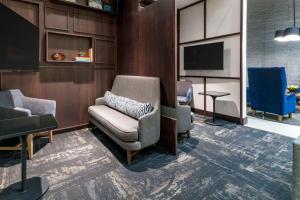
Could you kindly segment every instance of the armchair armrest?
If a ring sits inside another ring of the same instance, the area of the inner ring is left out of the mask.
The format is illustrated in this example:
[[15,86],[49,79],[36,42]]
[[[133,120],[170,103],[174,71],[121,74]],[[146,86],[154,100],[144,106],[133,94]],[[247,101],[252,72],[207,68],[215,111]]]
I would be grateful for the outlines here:
[[51,100],[39,99],[37,98],[23,97],[23,106],[25,109],[29,109],[33,115],[51,114],[54,116],[55,116],[56,112],[56,101]]
[[14,110],[17,111],[21,112],[25,114],[27,115],[25,116],[29,116],[27,117],[31,116],[32,112],[31,114],[31,110],[25,108],[15,107]]
[[138,129],[139,137],[139,141],[141,142],[142,148],[149,146],[156,143],[160,138],[160,108],[156,108],[150,113],[146,115],[139,119],[139,131]]
[[289,93],[291,94],[287,94],[286,97],[287,99],[294,98],[295,97],[296,99],[296,95],[293,93]]
[[299,137],[294,141],[293,148],[293,193],[294,199],[300,199],[300,137]]
[[97,98],[95,101],[95,105],[105,105],[105,102],[104,97],[99,97],[101,98]]

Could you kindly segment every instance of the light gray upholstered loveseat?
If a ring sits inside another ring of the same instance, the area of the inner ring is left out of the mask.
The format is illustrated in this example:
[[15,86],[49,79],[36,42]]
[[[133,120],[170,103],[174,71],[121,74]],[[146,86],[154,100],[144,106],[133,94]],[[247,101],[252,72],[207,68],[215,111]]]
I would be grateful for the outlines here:
[[127,151],[127,163],[130,164],[132,159],[133,154],[142,149],[158,142],[160,135],[160,82],[159,78],[149,77],[127,76],[117,76],[114,82],[111,92],[116,95],[132,99],[142,103],[151,102],[154,108],[152,112],[144,116],[139,119],[135,119],[107,106],[103,97],[96,99],[96,105],[89,107],[90,122],[96,126],[124,149]]

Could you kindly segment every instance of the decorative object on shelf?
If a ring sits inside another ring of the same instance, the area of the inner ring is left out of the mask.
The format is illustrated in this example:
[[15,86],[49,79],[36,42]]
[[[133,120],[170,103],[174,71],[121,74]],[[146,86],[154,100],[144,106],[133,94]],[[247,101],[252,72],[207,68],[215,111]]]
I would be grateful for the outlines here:
[[298,88],[299,90],[299,86],[295,85],[291,85],[286,88],[288,89],[290,93],[294,93],[297,92]]
[[145,7],[159,0],[139,0],[139,6],[144,8]]
[[112,12],[112,8],[113,2],[110,0],[102,0],[103,2],[103,10],[108,12]]
[[78,62],[93,62],[93,50],[91,47],[89,50],[88,48],[88,52],[79,52],[77,57],[75,57],[75,61]]
[[273,38],[277,41],[282,42],[296,41],[300,41],[300,28],[298,27],[296,27],[296,5],[295,0],[293,0],[294,24],[293,24],[294,26],[293,27],[289,27],[284,30],[277,30],[275,34],[275,38]]
[[51,54],[53,55],[51,56],[53,60],[57,61],[61,61],[65,60],[65,55],[62,53],[53,53],[55,54]]
[[86,57],[87,55],[87,53],[85,52],[79,52],[78,55],[80,57]]
[[99,9],[103,9],[101,0],[89,0],[88,2],[88,6]]

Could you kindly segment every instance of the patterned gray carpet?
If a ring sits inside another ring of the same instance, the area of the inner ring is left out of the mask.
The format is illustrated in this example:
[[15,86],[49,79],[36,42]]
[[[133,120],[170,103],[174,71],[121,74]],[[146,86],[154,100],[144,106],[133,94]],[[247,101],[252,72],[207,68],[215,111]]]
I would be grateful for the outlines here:
[[[104,135],[97,130],[92,132],[87,129],[54,136],[54,143],[48,144],[42,139],[36,140],[36,148],[40,149],[35,155],[33,161],[28,162],[28,176],[41,175],[47,177],[51,186],[44,199],[72,200],[91,199],[195,199],[241,199],[245,200],[264,199],[276,199],[280,200],[291,199],[292,139],[274,134],[257,130],[229,123],[224,127],[213,127],[197,122],[189,139],[181,137],[179,144],[178,156],[170,156],[157,147],[148,148],[140,153],[129,167],[125,165],[125,152]],[[1,153],[0,158],[0,190],[12,183],[18,181],[20,177],[19,170],[18,153]]]

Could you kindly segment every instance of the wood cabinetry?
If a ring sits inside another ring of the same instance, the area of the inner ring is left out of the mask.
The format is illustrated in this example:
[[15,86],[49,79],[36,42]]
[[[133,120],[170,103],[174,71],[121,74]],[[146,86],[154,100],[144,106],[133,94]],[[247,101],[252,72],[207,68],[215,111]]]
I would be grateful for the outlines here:
[[65,9],[48,7],[46,5],[45,10],[45,28],[60,30],[64,31],[68,31],[69,29],[69,11]]
[[[84,52],[88,53],[90,49],[93,51],[93,37],[80,35],[61,33],[57,32],[47,31],[46,34],[46,57],[47,62],[55,62],[80,63],[74,59],[79,56],[80,52]],[[59,61],[53,59],[53,55],[58,53],[62,53],[65,57],[63,61]],[[91,58],[91,62],[93,62],[94,58],[92,56]]]
[[[52,0],[0,0],[3,3],[29,21],[40,28],[40,68],[39,72],[3,72],[0,77],[1,83],[1,89],[6,89],[19,88],[25,95],[39,98],[52,99],[57,101],[57,119],[59,123],[59,128],[65,128],[88,124],[88,111],[87,110],[89,106],[94,104],[95,98],[102,96],[106,90],[110,90],[115,76],[116,62],[116,15],[92,9],[88,9],[67,4],[58,4]],[[94,53],[94,62],[86,64],[77,63],[73,61],[74,56],[79,52],[88,50],[92,46]],[[56,62],[52,60],[51,55],[58,51],[65,53],[66,59],[62,62]]]
[[64,0],[51,0],[54,2],[60,4],[62,4],[74,7],[81,9],[90,10],[100,13],[100,12],[103,13],[115,15],[118,13],[119,1],[120,0],[110,0],[111,4],[110,2],[111,11],[108,11],[103,8],[102,9],[96,8],[89,6],[88,0],[75,0],[75,2],[72,2]]

